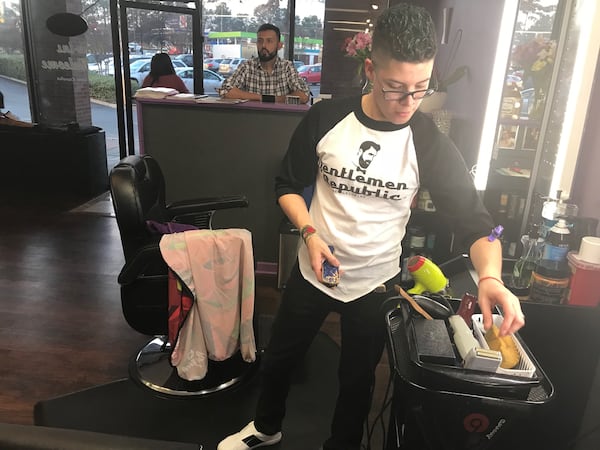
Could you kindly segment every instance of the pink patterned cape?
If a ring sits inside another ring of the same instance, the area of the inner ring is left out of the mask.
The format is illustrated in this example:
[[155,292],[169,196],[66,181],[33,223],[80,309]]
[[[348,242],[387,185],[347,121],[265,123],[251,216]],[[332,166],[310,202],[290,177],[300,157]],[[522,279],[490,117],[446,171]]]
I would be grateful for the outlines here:
[[250,362],[256,359],[256,349],[253,326],[254,296],[254,265],[251,234],[247,229],[225,229],[223,230],[196,230],[163,235],[160,242],[160,249],[163,257],[167,264],[187,286],[194,296],[194,303],[181,329],[174,349],[171,356],[171,362],[177,369],[179,376],[190,381],[199,380],[205,377],[209,358],[216,361],[227,359],[239,349],[245,361]]

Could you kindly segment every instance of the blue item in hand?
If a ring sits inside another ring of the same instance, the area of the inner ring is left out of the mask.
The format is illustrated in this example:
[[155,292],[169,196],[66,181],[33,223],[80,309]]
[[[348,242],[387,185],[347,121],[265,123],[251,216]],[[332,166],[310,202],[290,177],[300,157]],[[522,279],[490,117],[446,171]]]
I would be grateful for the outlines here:
[[[325,259],[322,264],[322,274],[323,284],[329,287],[336,287],[339,283],[339,272],[338,267],[332,265]],[[333,254],[334,252],[334,247],[330,245],[328,247]]]

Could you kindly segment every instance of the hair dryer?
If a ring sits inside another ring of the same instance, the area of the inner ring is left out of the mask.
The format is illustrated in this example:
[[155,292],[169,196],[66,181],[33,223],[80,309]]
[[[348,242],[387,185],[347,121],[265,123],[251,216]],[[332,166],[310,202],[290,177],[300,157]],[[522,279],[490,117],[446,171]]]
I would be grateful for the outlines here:
[[415,282],[415,286],[407,291],[408,293],[415,294],[422,294],[423,292],[438,293],[444,291],[448,286],[449,281],[438,266],[430,260],[422,256],[419,255],[413,256],[408,259],[408,269]]

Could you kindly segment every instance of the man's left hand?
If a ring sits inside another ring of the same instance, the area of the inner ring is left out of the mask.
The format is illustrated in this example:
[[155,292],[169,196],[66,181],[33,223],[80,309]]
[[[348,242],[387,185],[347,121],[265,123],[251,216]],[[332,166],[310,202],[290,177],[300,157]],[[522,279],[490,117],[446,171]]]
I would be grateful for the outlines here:
[[519,299],[498,280],[490,278],[480,280],[478,291],[478,302],[483,315],[483,323],[486,330],[492,326],[492,312],[495,305],[500,306],[504,320],[500,329],[500,335],[502,336],[514,333],[524,326],[525,322],[525,318],[521,308]]

